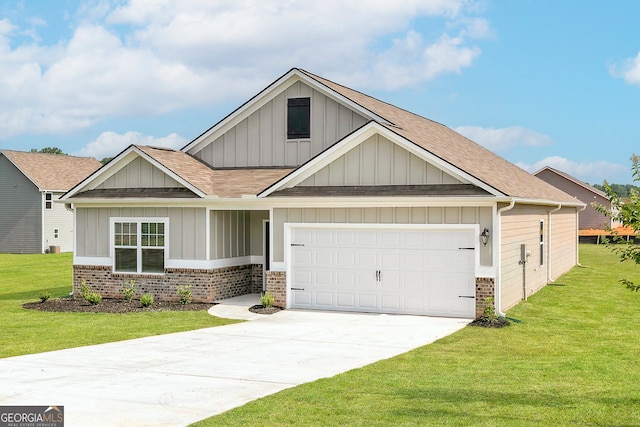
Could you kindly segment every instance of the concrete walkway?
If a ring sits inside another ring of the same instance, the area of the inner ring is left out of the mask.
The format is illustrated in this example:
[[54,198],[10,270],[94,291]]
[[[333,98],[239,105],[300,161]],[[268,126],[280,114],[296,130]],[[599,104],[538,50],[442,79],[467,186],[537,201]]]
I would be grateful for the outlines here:
[[246,314],[248,306],[256,304],[254,299],[244,301],[244,308],[236,299],[213,313],[231,312],[256,318],[248,322],[212,328],[38,354],[0,359],[0,405],[64,405],[66,426],[183,426],[290,387],[340,373],[400,354],[448,335],[464,327],[471,319],[435,318],[431,317],[286,310],[272,315],[255,317]]

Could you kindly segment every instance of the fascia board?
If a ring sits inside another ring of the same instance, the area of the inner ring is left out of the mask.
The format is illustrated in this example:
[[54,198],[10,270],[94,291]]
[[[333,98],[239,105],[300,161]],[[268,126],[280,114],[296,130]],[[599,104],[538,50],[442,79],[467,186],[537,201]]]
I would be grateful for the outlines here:
[[184,152],[195,151],[203,145],[207,144],[215,140],[273,99],[292,85],[298,81],[302,81],[337,102],[345,105],[371,120],[375,120],[391,124],[385,119],[376,115],[363,107],[326,86],[297,69],[292,69],[287,73],[219,122],[199,136],[181,150]]
[[472,184],[483,189],[493,196],[505,196],[494,188],[479,180],[438,157],[380,124],[376,122],[369,122],[326,150],[279,181],[259,194],[258,197],[265,197],[281,189],[295,186],[372,136],[378,134],[398,145],[420,158],[435,165],[447,173],[466,183]]

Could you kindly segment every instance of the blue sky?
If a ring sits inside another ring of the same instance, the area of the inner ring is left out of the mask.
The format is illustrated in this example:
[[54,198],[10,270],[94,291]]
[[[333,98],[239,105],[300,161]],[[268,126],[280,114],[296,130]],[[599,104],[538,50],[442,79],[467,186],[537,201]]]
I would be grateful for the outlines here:
[[402,0],[278,0],[168,0],[151,2],[140,0],[34,0],[0,2],[0,148],[20,150],[56,146],[71,154],[101,158],[115,155],[131,143],[180,148],[291,68],[300,67],[449,126],[532,173],[547,164],[590,183],[632,183],[629,157],[640,152],[637,122],[640,111],[640,1],[598,1],[564,2],[541,0]]

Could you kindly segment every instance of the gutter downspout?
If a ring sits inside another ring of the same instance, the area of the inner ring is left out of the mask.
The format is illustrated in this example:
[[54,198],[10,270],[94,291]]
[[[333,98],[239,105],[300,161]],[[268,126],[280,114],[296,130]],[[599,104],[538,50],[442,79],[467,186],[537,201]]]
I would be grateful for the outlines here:
[[497,223],[498,238],[494,240],[497,241],[498,248],[497,249],[497,274],[495,288],[495,299],[496,311],[498,315],[502,317],[506,317],[506,315],[501,309],[502,302],[501,301],[501,283],[502,261],[502,255],[500,247],[501,245],[501,217],[502,213],[507,211],[513,209],[515,205],[515,200],[512,199],[509,205],[502,208],[497,211],[497,217],[498,225]]
[[556,280],[551,277],[551,267],[552,265],[551,260],[552,230],[552,213],[559,211],[562,207],[561,202],[558,207],[548,212],[548,228],[547,233],[548,231],[547,246],[547,283],[550,283]]
[[[579,261],[579,231],[576,236],[576,265],[578,266],[582,266]],[[586,203],[580,210],[577,210],[576,215],[576,230],[579,230],[579,214],[584,211],[587,207]]]

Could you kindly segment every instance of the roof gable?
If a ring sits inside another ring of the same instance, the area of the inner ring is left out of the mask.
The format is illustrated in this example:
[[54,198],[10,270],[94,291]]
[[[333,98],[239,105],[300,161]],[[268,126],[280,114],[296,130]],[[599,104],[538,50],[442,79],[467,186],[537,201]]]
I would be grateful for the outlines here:
[[538,177],[542,177],[546,174],[551,174],[556,176],[575,185],[593,193],[603,198],[608,200],[606,193],[566,173],[548,166],[546,166],[533,174]]
[[294,68],[281,77],[244,104],[182,148],[182,151],[194,154],[223,135],[272,101],[297,83],[303,83],[339,104],[348,108],[366,119],[386,123],[385,119],[368,110],[352,100],[336,92],[312,79],[307,73],[302,70]]
[[72,156],[15,151],[11,150],[0,150],[0,154],[4,155],[13,165],[42,191],[67,191],[95,171],[100,167],[100,162],[93,158],[78,157]]
[[[259,194],[260,197],[265,197],[273,193],[298,186],[330,185],[339,186],[374,186],[471,184],[482,189],[484,194],[502,195],[497,191],[452,165],[432,155],[384,126],[372,121],[346,137]],[[333,178],[329,176],[332,167],[338,171]],[[404,164],[392,166],[394,158]],[[346,163],[352,163],[354,167],[347,171]],[[382,146],[383,154],[377,153]],[[377,165],[367,163],[370,161],[377,162]],[[395,157],[389,153],[399,153]],[[375,160],[376,156],[385,157]],[[411,176],[411,172],[420,176]],[[391,155],[386,156],[385,151]]]

